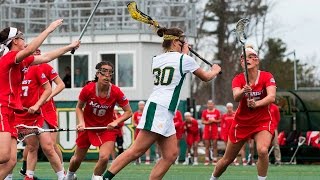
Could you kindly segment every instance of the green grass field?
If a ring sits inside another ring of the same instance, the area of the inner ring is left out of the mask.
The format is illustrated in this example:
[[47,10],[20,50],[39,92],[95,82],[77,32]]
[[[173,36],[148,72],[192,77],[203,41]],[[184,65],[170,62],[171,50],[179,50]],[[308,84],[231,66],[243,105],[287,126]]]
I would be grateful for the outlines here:
[[[278,166],[270,165],[268,175],[268,180],[311,180],[320,179],[320,165],[284,165]],[[164,178],[164,180],[209,180],[211,174],[214,166],[207,166],[201,165],[197,166],[193,166],[173,165],[168,172]],[[153,165],[148,166],[146,165],[136,165],[130,164],[117,175],[113,180],[147,180]],[[225,180],[256,180],[257,178],[256,167],[252,166],[230,166],[220,179]],[[39,178],[47,180],[52,179],[56,179],[56,176],[51,167],[49,163],[45,162],[39,162],[35,173]],[[92,170],[95,164],[94,162],[84,162],[76,174],[77,174],[79,180],[90,180],[93,170]],[[19,162],[16,167],[14,171],[14,179],[22,179],[22,177],[18,174],[18,170],[21,166],[23,164]],[[69,163],[65,163],[65,168],[67,169]]]

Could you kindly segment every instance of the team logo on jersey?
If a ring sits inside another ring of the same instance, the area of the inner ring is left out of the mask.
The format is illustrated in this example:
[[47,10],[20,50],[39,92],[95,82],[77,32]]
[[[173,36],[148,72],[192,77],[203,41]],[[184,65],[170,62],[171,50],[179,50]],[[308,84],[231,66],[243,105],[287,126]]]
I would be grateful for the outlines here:
[[127,99],[126,96],[123,96],[122,99],[124,101]]
[[28,67],[24,67],[22,70],[22,72],[26,73],[28,71]]
[[275,79],[273,78],[271,78],[270,81],[271,83],[275,83]]
[[51,71],[51,74],[55,74],[56,72],[53,68]]
[[41,76],[42,79],[45,79],[46,77],[44,73],[42,73]]

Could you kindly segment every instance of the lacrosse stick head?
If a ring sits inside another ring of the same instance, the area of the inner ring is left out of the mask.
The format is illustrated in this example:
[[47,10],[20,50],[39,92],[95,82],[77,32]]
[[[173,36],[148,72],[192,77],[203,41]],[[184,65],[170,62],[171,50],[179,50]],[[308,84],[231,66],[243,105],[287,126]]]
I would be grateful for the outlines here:
[[298,139],[298,146],[304,145],[303,144],[306,140],[306,138],[302,136],[301,135]]
[[151,17],[146,14],[145,14],[138,9],[137,6],[136,2],[132,1],[127,4],[127,6],[128,10],[132,18],[136,20],[144,23],[149,24],[155,27],[156,28],[160,28],[159,23],[151,18]]
[[243,18],[239,20],[236,25],[235,31],[237,38],[240,42],[240,43],[244,45],[246,41],[247,37],[245,33],[246,27],[249,23],[249,19],[245,18]]
[[22,124],[20,124],[14,127],[17,129],[18,138],[19,143],[20,142],[24,141],[27,137],[35,135],[39,135],[40,133],[39,127],[35,126],[29,126]]

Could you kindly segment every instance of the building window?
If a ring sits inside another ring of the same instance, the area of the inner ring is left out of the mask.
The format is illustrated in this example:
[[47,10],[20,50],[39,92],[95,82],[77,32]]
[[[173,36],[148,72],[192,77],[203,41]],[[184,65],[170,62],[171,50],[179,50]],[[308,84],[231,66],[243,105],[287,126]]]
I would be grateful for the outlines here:
[[113,83],[120,87],[133,87],[134,85],[134,75],[133,70],[134,66],[133,59],[133,54],[131,53],[125,53],[113,54],[109,53],[107,54],[101,54],[101,60],[104,61],[108,61],[112,63],[114,65],[115,71],[112,82]]
[[86,82],[87,80],[88,82],[88,55],[74,55],[74,62],[72,62],[71,57],[71,55],[65,55],[58,58],[58,72],[60,76],[65,84],[66,88],[76,88],[83,87]]

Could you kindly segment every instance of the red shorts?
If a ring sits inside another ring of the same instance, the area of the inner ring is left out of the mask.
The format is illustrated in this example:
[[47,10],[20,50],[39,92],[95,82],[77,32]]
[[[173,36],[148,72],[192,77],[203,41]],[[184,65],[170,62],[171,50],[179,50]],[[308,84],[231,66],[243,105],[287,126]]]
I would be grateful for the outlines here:
[[42,128],[44,123],[44,119],[43,117],[39,115],[36,119],[26,119],[20,118],[16,116],[15,119],[15,125],[23,124],[29,126],[36,126]]
[[134,134],[134,139],[136,139],[140,131],[140,129],[136,128]]
[[2,106],[0,104],[0,132],[7,132],[11,133],[11,136],[15,138],[17,138],[17,131],[15,127],[14,120],[14,113],[13,109],[8,107]]
[[55,111],[48,111],[50,112],[46,111],[47,112],[42,111],[44,118],[46,122],[49,126],[51,128],[58,128],[58,123],[57,112]]
[[218,126],[209,126],[209,128],[204,127],[206,128],[204,128],[203,136],[203,140],[217,140],[218,138]]
[[76,143],[79,148],[89,148],[91,144],[92,145],[98,147],[99,147],[106,142],[111,141],[115,142],[116,141],[117,133],[119,133],[115,130],[104,130],[100,131],[94,130],[85,130],[87,131],[79,132],[78,133]]
[[186,140],[188,147],[190,147],[194,144],[193,143],[201,141],[200,140],[200,136],[198,132],[198,134],[194,134],[188,133],[186,139]]
[[274,127],[271,123],[271,121],[259,122],[259,124],[251,126],[249,126],[241,125],[234,121],[231,126],[230,129],[229,134],[229,138],[232,143],[236,143],[243,140],[247,140],[251,138],[258,132],[265,130],[269,131],[273,136],[274,132]]
[[228,132],[221,132],[220,137],[224,142],[227,142],[228,140]]

